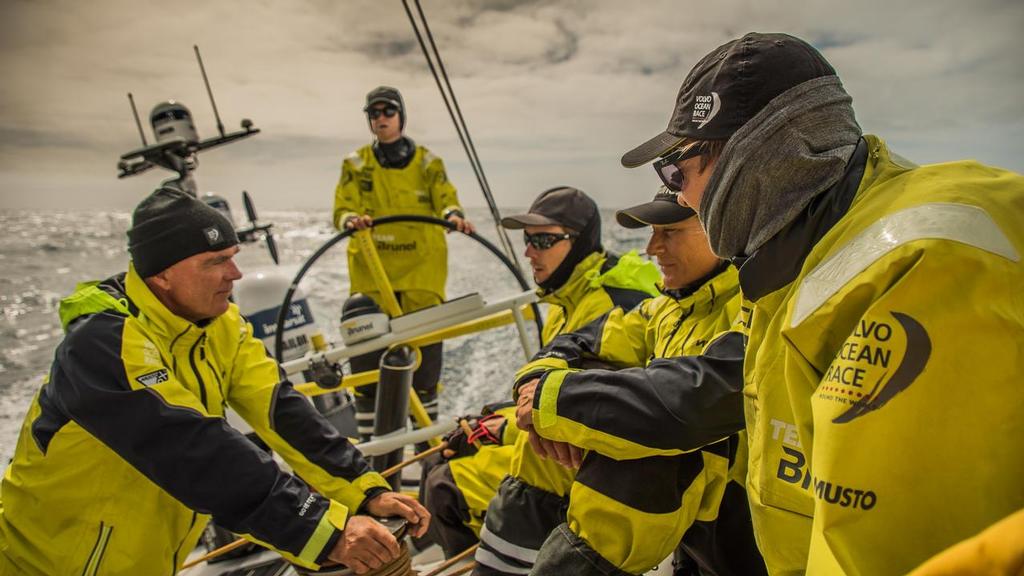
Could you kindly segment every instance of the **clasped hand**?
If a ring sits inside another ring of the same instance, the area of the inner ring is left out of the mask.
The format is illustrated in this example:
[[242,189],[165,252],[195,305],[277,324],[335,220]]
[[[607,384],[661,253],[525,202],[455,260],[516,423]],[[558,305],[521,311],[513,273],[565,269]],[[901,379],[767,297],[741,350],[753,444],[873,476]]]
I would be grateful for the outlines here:
[[535,392],[540,379],[534,379],[521,386],[518,391],[516,414],[517,424],[521,431],[528,433],[529,443],[535,452],[542,457],[552,459],[565,467],[574,468],[579,468],[583,458],[583,449],[564,442],[553,441],[542,437],[534,429],[532,417]]

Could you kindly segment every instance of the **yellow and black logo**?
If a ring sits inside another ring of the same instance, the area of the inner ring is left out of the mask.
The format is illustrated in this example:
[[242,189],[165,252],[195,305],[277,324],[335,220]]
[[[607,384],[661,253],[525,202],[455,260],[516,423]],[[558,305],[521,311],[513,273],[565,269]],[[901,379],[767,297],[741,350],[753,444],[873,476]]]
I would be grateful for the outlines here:
[[843,344],[824,377],[818,391],[818,396],[850,406],[831,421],[837,424],[847,423],[882,407],[898,394],[910,386],[925,368],[931,352],[931,341],[924,327],[909,315],[898,312],[889,312],[895,322],[862,318],[852,334]]

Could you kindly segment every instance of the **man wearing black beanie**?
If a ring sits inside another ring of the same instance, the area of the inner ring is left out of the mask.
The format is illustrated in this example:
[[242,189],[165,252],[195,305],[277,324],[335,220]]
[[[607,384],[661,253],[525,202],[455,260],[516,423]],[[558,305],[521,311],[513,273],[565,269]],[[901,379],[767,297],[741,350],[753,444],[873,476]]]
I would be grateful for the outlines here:
[[[407,518],[416,536],[426,532],[430,514],[412,498],[396,493],[287,381],[230,298],[233,282],[242,276],[233,261],[239,242],[230,222],[218,211],[177,188],[163,186],[138,205],[128,235],[132,261],[127,272],[99,282],[82,283],[59,307],[66,335],[56,352],[50,375],[29,410],[14,457],[3,480],[0,514],[0,573],[40,575],[96,573],[140,574],[178,572],[211,516],[223,527],[273,549],[294,563],[310,568],[342,562],[360,574],[398,557],[399,544],[387,529],[362,513]],[[261,438],[296,471],[290,475],[223,419],[228,405],[244,418]]]

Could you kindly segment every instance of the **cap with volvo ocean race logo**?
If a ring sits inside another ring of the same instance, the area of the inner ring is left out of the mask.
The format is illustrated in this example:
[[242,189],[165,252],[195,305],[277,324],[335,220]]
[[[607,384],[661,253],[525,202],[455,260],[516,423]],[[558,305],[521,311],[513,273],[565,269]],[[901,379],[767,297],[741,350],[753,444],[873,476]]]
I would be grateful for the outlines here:
[[680,88],[672,116],[665,131],[623,155],[621,161],[623,166],[633,168],[647,163],[677,147],[684,139],[701,140],[726,140],[777,96],[805,81],[824,76],[835,75],[835,70],[816,49],[802,40],[786,34],[749,33],[741,38],[728,42],[704,57],[691,71]]

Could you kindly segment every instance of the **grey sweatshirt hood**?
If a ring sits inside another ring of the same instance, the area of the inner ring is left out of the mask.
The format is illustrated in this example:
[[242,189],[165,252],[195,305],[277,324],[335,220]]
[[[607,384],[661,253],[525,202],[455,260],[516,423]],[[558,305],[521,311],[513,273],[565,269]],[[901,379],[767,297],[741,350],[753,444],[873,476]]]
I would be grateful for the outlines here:
[[699,215],[708,233],[712,249],[721,258],[750,255],[792,221],[807,205],[813,197],[832,186],[842,175],[861,135],[852,107],[852,99],[845,91],[837,76],[825,76],[801,83],[776,97],[729,138],[709,180],[700,206]]

